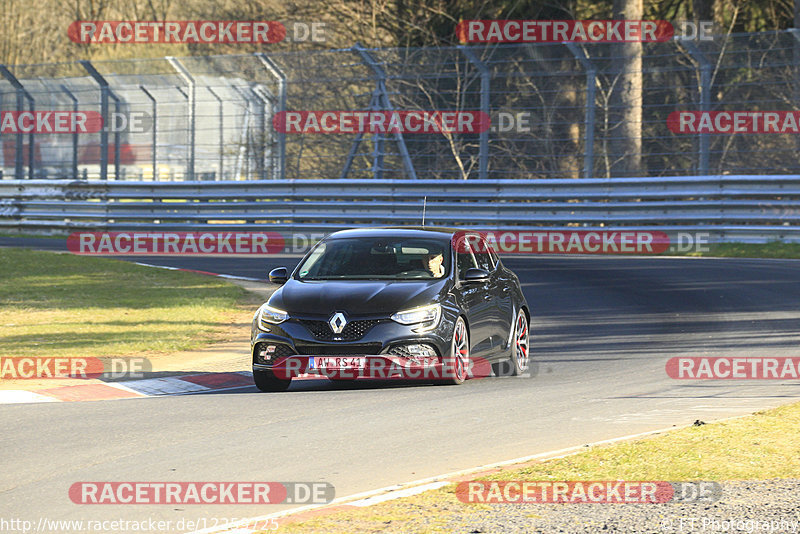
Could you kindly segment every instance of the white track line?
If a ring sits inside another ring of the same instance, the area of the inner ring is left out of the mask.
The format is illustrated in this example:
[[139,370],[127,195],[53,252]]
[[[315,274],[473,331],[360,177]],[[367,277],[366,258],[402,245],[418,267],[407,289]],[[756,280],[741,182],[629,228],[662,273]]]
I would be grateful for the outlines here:
[[432,483],[408,488],[387,493],[383,495],[375,496],[355,501],[349,502],[348,505],[352,506],[365,507],[387,501],[419,494],[426,491],[438,489],[451,483],[447,481],[440,481]]
[[0,404],[36,403],[39,402],[57,402],[57,399],[36,393],[32,391],[20,390],[0,390]]

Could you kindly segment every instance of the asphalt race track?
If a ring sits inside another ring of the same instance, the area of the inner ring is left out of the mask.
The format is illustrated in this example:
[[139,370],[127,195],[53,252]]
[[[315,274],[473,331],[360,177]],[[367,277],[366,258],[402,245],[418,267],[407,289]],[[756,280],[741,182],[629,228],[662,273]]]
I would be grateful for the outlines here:
[[[119,519],[242,518],[280,511],[282,506],[81,506],[71,503],[66,491],[75,481],[328,481],[341,496],[489,463],[646,431],[739,415],[793,401],[800,395],[800,381],[677,381],[665,373],[666,359],[677,356],[798,356],[800,315],[800,261],[782,260],[528,256],[505,258],[504,262],[518,273],[532,311],[532,354],[539,372],[529,378],[486,378],[455,387],[423,385],[334,385],[324,380],[296,382],[287,393],[261,394],[253,387],[218,393],[111,401],[0,406],[2,470],[0,474],[0,510],[23,519]],[[269,269],[280,265],[293,266],[298,258],[129,258],[127,259],[263,279]],[[50,240],[35,240],[34,246],[47,247]]]

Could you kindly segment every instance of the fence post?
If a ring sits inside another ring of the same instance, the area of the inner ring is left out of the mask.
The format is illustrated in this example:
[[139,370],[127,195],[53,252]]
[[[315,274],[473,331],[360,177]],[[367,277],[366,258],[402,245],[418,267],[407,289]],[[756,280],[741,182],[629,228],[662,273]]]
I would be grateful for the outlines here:
[[596,69],[591,61],[587,56],[584,50],[571,41],[563,44],[565,44],[574,56],[582,65],[586,72],[586,90],[584,136],[584,165],[583,178],[592,178],[594,169],[594,139],[595,117],[596,81],[597,74]]
[[[491,74],[486,64],[477,57],[472,49],[462,45],[457,46],[468,59],[480,72],[481,84],[480,105],[481,111],[490,117],[490,84]],[[489,132],[490,128],[487,128],[480,133],[479,144],[479,179],[484,180],[488,178],[489,137]]]
[[101,108],[102,128],[100,132],[100,180],[108,180],[108,130],[107,126],[109,123],[108,102],[110,90],[108,82],[105,79],[88,60],[80,60],[79,62],[93,79],[98,83],[101,91]]
[[[700,72],[701,76],[700,87],[700,111],[710,111],[711,72],[712,65],[703,52],[698,48],[696,44],[690,41],[685,41],[684,43],[689,53],[700,65]],[[708,132],[699,134],[699,157],[698,174],[703,175],[708,175],[709,169],[710,138]]]
[[[792,98],[796,107],[800,101],[800,28],[798,28],[798,17],[800,17],[800,1],[795,1],[795,28],[787,29],[794,39],[793,44],[793,68],[791,77],[792,81]],[[795,136],[795,148],[800,151],[800,140]]]
[[223,174],[224,158],[224,103],[221,97],[216,94],[211,87],[206,87],[207,91],[218,101],[219,107],[218,116],[219,114],[219,150],[218,159],[219,157],[218,165],[219,167],[218,180],[224,180]]
[[[76,131],[72,133],[72,165],[71,167],[73,180],[78,180],[78,132]],[[60,84],[61,90],[69,97],[73,104],[72,107],[73,112],[76,113],[79,111],[79,100],[64,84]]]
[[[24,111],[24,100],[28,101],[31,113],[34,111],[34,100],[21,83],[10,71],[5,65],[0,64],[0,75],[3,77],[14,87],[16,95],[16,104],[18,113]],[[15,179],[24,179],[24,159],[23,132],[16,133],[15,148]],[[34,179],[34,135],[32,131],[29,135],[29,178]]]
[[241,140],[235,166],[234,175],[234,179],[238,179],[241,174],[246,158],[247,168],[247,175],[249,178],[250,172],[250,145],[249,138],[251,98],[245,92],[235,85],[229,83],[230,88],[240,96],[245,103],[245,111],[241,134]]
[[[278,112],[285,112],[287,109],[287,96],[286,77],[284,72],[264,53],[256,53],[255,55],[272,75],[276,78],[278,87]],[[278,146],[278,161],[277,172],[279,179],[285,179],[286,175],[285,171],[286,149],[286,132],[277,132]]]
[[189,90],[188,99],[190,130],[189,147],[190,151],[187,171],[187,175],[190,181],[195,180],[195,163],[196,149],[195,145],[196,119],[195,113],[196,103],[195,79],[176,57],[169,57],[165,58],[187,84]]
[[[114,179],[119,181],[122,177],[120,172],[121,158],[121,148],[120,150],[121,142],[121,133],[114,123]],[[119,117],[121,112],[121,99],[109,90],[109,97],[114,100],[114,107],[117,117]]]
[[260,103],[260,111],[257,116],[257,120],[256,129],[263,138],[262,142],[258,143],[258,148],[256,152],[256,165],[258,177],[262,180],[266,179],[266,157],[267,153],[266,146],[266,121],[267,105],[269,100],[268,96],[261,94],[255,87],[251,87],[250,91]]
[[158,181],[157,164],[157,100],[142,84],[138,87],[148,98],[151,102],[152,106],[152,146],[151,150],[152,166],[152,177],[153,181]]
[[[376,81],[376,91],[379,95],[380,101],[384,110],[388,111],[392,111],[392,107],[388,98],[385,84],[386,78],[386,73],[379,64],[367,51],[360,43],[356,43],[351,49],[361,56],[363,62],[370,67],[374,74]],[[411,179],[418,179],[403,137],[402,132],[394,132],[394,138],[398,144],[399,150],[407,172]],[[376,142],[375,161],[375,178],[382,177],[383,168],[382,167],[382,149],[378,150]],[[379,138],[381,134],[376,134]]]

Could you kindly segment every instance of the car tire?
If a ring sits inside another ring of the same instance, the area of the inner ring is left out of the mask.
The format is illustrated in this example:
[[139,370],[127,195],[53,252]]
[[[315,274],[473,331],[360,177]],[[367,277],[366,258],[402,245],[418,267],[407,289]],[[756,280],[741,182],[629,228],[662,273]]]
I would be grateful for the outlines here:
[[530,367],[529,324],[527,317],[524,311],[521,308],[517,313],[513,325],[514,331],[511,337],[511,345],[509,348],[509,359],[491,364],[495,376],[519,376],[524,374]]
[[442,383],[450,385],[460,385],[465,381],[469,371],[470,357],[469,333],[466,327],[466,323],[462,317],[458,317],[454,327],[449,358],[445,362]]
[[291,378],[287,379],[282,379],[278,378],[270,371],[261,371],[253,370],[253,376],[256,387],[263,392],[277,392],[286,391],[289,387],[291,383]]

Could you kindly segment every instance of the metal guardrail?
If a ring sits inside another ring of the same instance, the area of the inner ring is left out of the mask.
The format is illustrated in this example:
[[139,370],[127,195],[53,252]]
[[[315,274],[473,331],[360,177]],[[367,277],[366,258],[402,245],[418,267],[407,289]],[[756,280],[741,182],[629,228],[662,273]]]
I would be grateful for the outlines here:
[[649,178],[503,180],[279,180],[211,182],[132,182],[65,180],[0,180],[0,229],[62,233],[83,229],[102,230],[242,230],[265,229],[287,232],[326,232],[355,226],[420,225],[426,197],[426,225],[492,229],[564,228],[587,229],[635,228],[668,231],[705,231],[718,240],[758,241],[777,240],[800,240],[800,175],[779,176],[716,176]]

